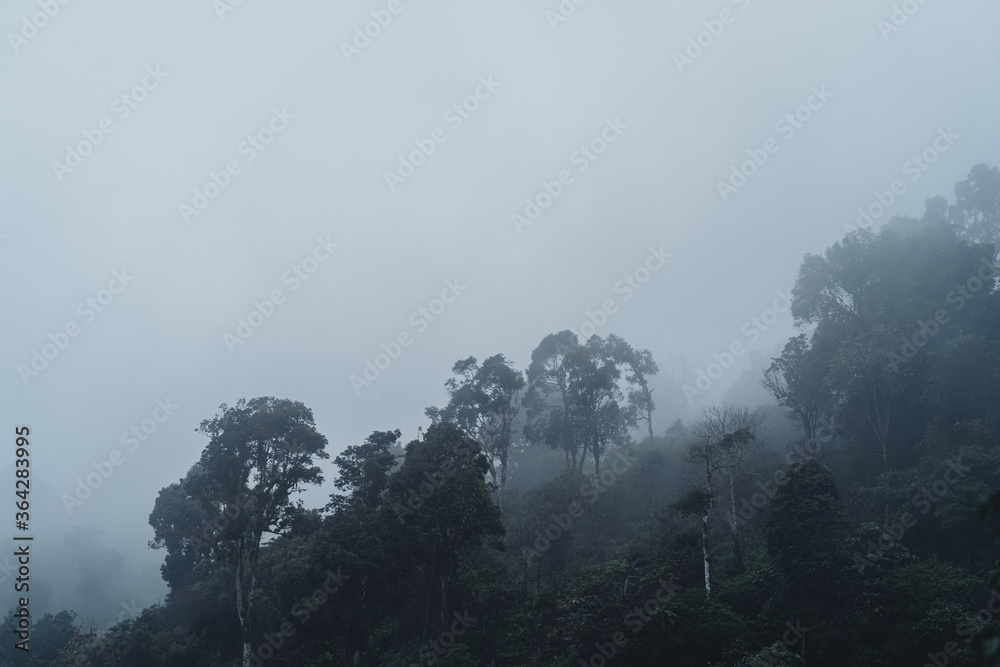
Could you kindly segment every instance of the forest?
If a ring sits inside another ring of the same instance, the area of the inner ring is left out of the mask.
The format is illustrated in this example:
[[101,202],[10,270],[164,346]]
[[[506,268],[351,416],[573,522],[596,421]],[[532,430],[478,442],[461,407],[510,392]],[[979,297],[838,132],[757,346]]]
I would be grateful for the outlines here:
[[[604,330],[584,340],[569,329],[544,335],[521,370],[504,353],[459,359],[426,386],[445,387],[447,404],[426,407],[426,427],[409,443],[392,424],[373,424],[369,437],[334,454],[306,404],[272,396],[242,398],[200,418],[205,447],[183,478],[159,491],[149,515],[169,595],[105,631],[72,609],[34,619],[31,654],[0,644],[0,665],[119,667],[345,666],[370,667],[571,667],[952,666],[1000,665],[1000,364],[1000,169],[980,163],[954,188],[954,199],[931,198],[922,217],[897,216],[881,227],[854,229],[827,249],[803,256],[790,298],[797,333],[754,379],[772,398],[766,405],[712,404],[690,422],[658,414],[652,380],[662,371],[650,352]],[[324,508],[307,508],[297,494],[320,485],[330,499]],[[3,620],[5,638],[14,637],[19,622],[12,609]],[[331,458],[339,474],[326,480],[318,463]]]

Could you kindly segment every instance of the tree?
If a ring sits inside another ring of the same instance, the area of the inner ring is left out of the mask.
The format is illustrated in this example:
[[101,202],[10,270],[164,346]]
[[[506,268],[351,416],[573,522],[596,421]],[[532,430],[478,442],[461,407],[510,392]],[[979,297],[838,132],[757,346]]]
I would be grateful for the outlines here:
[[154,531],[154,539],[149,542],[149,547],[155,549],[165,548],[167,553],[160,569],[163,578],[173,594],[192,583],[192,574],[196,565],[209,555],[211,548],[209,539],[215,531],[212,525],[212,519],[220,518],[221,512],[215,517],[209,516],[205,509],[193,496],[187,480],[200,472],[195,465],[183,479],[160,490],[148,520]]
[[996,249],[1000,251],[1000,170],[985,164],[978,164],[973,167],[966,180],[955,185],[956,202],[948,208],[948,219],[959,231],[962,236],[974,243],[993,244]]
[[584,345],[579,344],[576,335],[568,330],[545,337],[532,354],[532,362],[528,370],[528,389],[525,399],[528,421],[524,431],[529,442],[544,442],[554,448],[562,448],[566,454],[567,468],[578,466],[582,470],[588,451],[593,455],[596,474],[600,474],[600,460],[609,446],[626,444],[628,437],[628,426],[635,423],[629,406],[622,407],[624,395],[619,385],[621,374],[618,355],[623,349],[619,343],[606,341],[595,335]]
[[488,486],[484,479],[488,464],[480,446],[451,423],[437,423],[428,428],[422,441],[413,441],[406,446],[403,464],[393,476],[390,485],[390,497],[397,506],[407,503],[407,499],[419,498],[419,502],[410,502],[404,517],[408,543],[413,545],[424,580],[425,618],[429,620],[434,596],[440,601],[437,610],[442,623],[451,612],[448,602],[454,579],[460,568],[463,556],[504,535],[501,511],[491,499]]
[[[842,615],[842,604],[847,596],[844,577],[851,567],[845,541],[847,523],[839,489],[832,473],[814,459],[792,464],[784,474],[784,483],[780,485],[765,514],[762,526],[768,555],[781,576],[781,588],[774,598],[782,602],[785,614],[803,614],[805,626],[813,626],[811,620],[830,620]],[[830,648],[825,651],[818,651],[816,656],[823,657],[835,654]],[[801,655],[805,659],[805,636]],[[836,640],[830,639],[829,644],[835,644]]]
[[659,369],[649,349],[639,350],[635,349],[623,339],[613,334],[608,334],[607,341],[611,356],[620,365],[627,369],[626,380],[629,384],[628,397],[630,405],[640,421],[645,421],[647,426],[651,445],[654,439],[652,423],[652,415],[655,405],[652,396],[653,389],[649,385],[649,379],[658,373]]
[[870,426],[880,448],[883,474],[889,470],[889,453],[890,431],[893,420],[902,410],[906,390],[910,383],[910,376],[906,370],[890,363],[891,356],[895,353],[894,344],[898,337],[891,334],[888,327],[878,326],[862,334],[848,338],[841,343],[833,360],[830,375],[833,384],[839,386],[852,406],[857,406]]
[[600,460],[609,446],[624,446],[628,440],[629,414],[619,403],[624,398],[618,383],[621,373],[616,360],[612,355],[612,347],[597,336],[592,336],[584,346],[578,348],[567,356],[566,361],[570,414],[582,446],[581,469],[588,448],[594,459],[596,475],[600,475]]
[[[826,399],[818,377],[825,368],[823,383],[830,389],[831,411],[864,441],[870,437],[881,454],[883,473],[901,462],[915,459],[912,444],[920,439],[921,426],[930,411],[923,409],[931,396],[914,379],[932,374],[943,349],[974,320],[976,330],[995,316],[984,314],[992,305],[983,277],[992,265],[996,249],[963,241],[947,224],[935,223],[902,234],[887,229],[877,234],[864,230],[850,233],[820,256],[806,255],[793,291],[792,313],[798,326],[815,325],[809,348],[797,342],[765,381],[771,381],[772,388],[811,421],[817,405]],[[897,447],[897,439],[911,443],[909,451]],[[968,290],[977,283],[982,294],[976,296]],[[798,377],[793,382],[784,372]]]
[[391,449],[395,446],[402,434],[400,430],[390,431],[376,431],[366,438],[363,444],[349,446],[333,460],[340,470],[339,478],[334,482],[336,488],[349,494],[348,496],[338,495],[331,495],[331,501],[328,507],[332,509],[339,507],[349,502],[372,509],[378,506],[381,498],[387,492],[389,481],[389,474],[396,463],[396,458]]
[[880,283],[871,278],[879,273],[879,268],[872,257],[878,238],[872,231],[859,230],[849,234],[829,248],[822,256],[807,254],[803,260],[793,292],[791,311],[797,324],[814,323],[827,330],[843,335],[875,322],[884,311],[884,295],[878,288]]
[[507,468],[515,421],[520,411],[520,401],[525,382],[522,372],[517,370],[501,353],[488,358],[479,366],[474,356],[457,362],[452,369],[455,376],[446,382],[450,397],[448,405],[442,410],[430,406],[425,412],[433,421],[446,421],[456,424],[482,445],[489,463],[491,476],[498,489],[498,503],[502,508],[507,476]]
[[689,461],[704,468],[705,484],[702,490],[694,489],[682,498],[678,507],[683,515],[698,512],[701,516],[704,573],[706,598],[710,597],[711,593],[709,546],[709,519],[715,504],[715,494],[714,479],[716,474],[723,466],[719,452],[716,446],[715,438],[705,429],[695,428],[693,441],[689,444],[687,453]]
[[47,612],[40,618],[33,618],[29,647],[30,653],[14,647],[19,640],[17,633],[19,620],[12,609],[0,622],[0,628],[6,640],[0,646],[0,665],[21,665],[40,666],[54,664],[68,664],[63,662],[55,662],[62,652],[72,647],[72,642],[79,632],[73,622],[76,616],[74,611],[61,611],[53,615]]
[[799,421],[808,440],[816,442],[824,428],[824,418],[832,408],[833,399],[831,389],[826,380],[829,369],[829,354],[816,342],[826,340],[814,337],[813,346],[808,342],[805,334],[800,334],[787,342],[780,357],[773,359],[761,382],[781,406],[789,409],[789,416]]
[[579,445],[571,415],[571,401],[568,369],[566,363],[568,355],[580,347],[577,336],[566,330],[555,334],[550,334],[543,339],[532,353],[527,375],[528,388],[524,400],[528,420],[523,432],[529,442],[543,442],[553,449],[562,449],[566,457],[567,468],[576,467]]
[[761,412],[726,404],[712,406],[704,411],[701,421],[696,424],[693,430],[695,444],[691,451],[692,458],[701,462],[706,466],[706,484],[711,486],[713,474],[717,471],[723,473],[729,502],[728,515],[730,534],[733,541],[737,567],[741,572],[745,569],[736,496],[736,486],[745,476],[750,465],[756,458],[765,443],[763,429],[766,418]]
[[711,596],[709,533],[708,524],[710,515],[715,503],[714,496],[714,489],[711,483],[711,477],[714,471],[706,451],[692,447],[690,454],[692,460],[704,462],[706,467],[706,475],[709,480],[705,487],[694,487],[683,494],[671,507],[683,516],[701,516],[701,529],[704,579],[706,598]]
[[212,515],[221,513],[234,517],[229,525],[217,535],[218,555],[233,569],[237,613],[242,633],[242,667],[250,666],[253,614],[262,536],[265,532],[279,535],[298,508],[291,500],[293,493],[300,492],[304,484],[320,484],[323,480],[320,468],[314,464],[314,458],[325,459],[330,457],[325,450],[327,439],[316,431],[312,412],[301,403],[270,397],[242,399],[232,408],[223,403],[216,417],[202,422],[198,430],[211,439],[200,457],[198,474],[188,480],[186,485],[202,508]]

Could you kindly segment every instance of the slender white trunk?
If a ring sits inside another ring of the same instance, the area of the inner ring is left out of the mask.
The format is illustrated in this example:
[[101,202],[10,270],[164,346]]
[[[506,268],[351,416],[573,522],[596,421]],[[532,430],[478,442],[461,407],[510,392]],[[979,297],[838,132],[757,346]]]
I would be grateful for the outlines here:
[[710,596],[710,567],[708,555],[708,512],[703,516],[702,525],[704,574],[706,593],[706,598]]
[[706,592],[706,598],[710,597],[710,568],[708,552],[709,538],[709,533],[708,524],[709,516],[714,506],[714,491],[712,485],[712,470],[707,454],[705,459],[706,467],[706,488],[708,496],[708,503],[702,521],[703,555]]

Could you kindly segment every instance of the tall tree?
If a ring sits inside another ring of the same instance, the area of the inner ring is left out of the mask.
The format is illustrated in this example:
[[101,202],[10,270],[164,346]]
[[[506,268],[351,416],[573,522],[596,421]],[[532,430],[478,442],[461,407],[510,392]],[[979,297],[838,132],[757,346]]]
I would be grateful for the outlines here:
[[850,406],[858,408],[871,428],[880,449],[883,474],[889,470],[889,449],[891,430],[894,418],[904,409],[906,391],[910,383],[910,375],[905,368],[899,368],[890,363],[898,338],[892,330],[884,326],[877,326],[872,329],[856,336],[849,337],[841,343],[833,361],[829,377],[845,396]]
[[815,337],[811,346],[805,334],[801,334],[787,341],[781,356],[774,359],[765,373],[761,383],[782,407],[788,408],[790,416],[800,423],[808,441],[817,441],[824,426],[825,420],[834,405],[831,388],[825,379],[829,372],[829,362],[827,350],[816,342],[827,340]]
[[434,407],[427,408],[426,413],[433,421],[446,421],[456,424],[482,445],[490,466],[490,473],[497,490],[498,504],[502,507],[507,478],[507,469],[509,456],[514,437],[514,428],[520,409],[521,396],[526,383],[522,372],[518,370],[501,353],[485,359],[480,367],[474,356],[457,362],[452,369],[455,376],[445,383],[451,399],[445,408],[440,410]]
[[442,624],[451,612],[449,601],[455,578],[460,572],[463,557],[489,542],[493,543],[504,534],[501,512],[490,497],[488,486],[484,479],[488,464],[479,444],[465,435],[458,427],[449,423],[437,423],[428,428],[422,440],[414,440],[406,446],[404,463],[392,477],[390,484],[390,496],[396,504],[405,504],[411,499],[419,497],[419,502],[410,502],[410,511],[405,516],[405,526],[409,532],[408,541],[414,545],[424,579],[425,627],[435,607]]
[[[789,614],[801,619],[804,625],[813,628],[814,622],[835,624],[843,619],[850,597],[850,560],[846,545],[847,521],[838,486],[832,473],[813,458],[790,466],[768,507],[762,525],[768,555],[780,575],[778,588],[773,599]],[[835,626],[826,633],[816,632],[819,646],[813,648],[817,661],[806,661],[806,643],[808,635],[801,637],[800,656],[804,664],[844,664],[826,658],[837,654],[838,630]]]
[[544,443],[554,449],[562,449],[565,455],[567,468],[576,466],[579,450],[578,435],[575,431],[572,415],[567,357],[581,347],[576,335],[567,330],[555,334],[549,334],[543,339],[532,353],[527,375],[528,387],[524,400],[527,420],[523,433],[529,442]]
[[[877,448],[882,459],[882,472],[917,458],[914,443],[920,440],[921,425],[930,415],[925,404],[934,397],[913,380],[930,375],[952,338],[995,318],[984,313],[992,307],[986,276],[996,253],[992,246],[976,245],[958,237],[950,226],[938,222],[901,234],[888,228],[878,233],[864,230],[850,233],[820,256],[806,255],[793,291],[792,313],[798,326],[814,325],[810,348],[802,351],[797,365],[794,352],[787,359],[790,369],[804,363],[810,370],[796,380],[822,393],[817,377],[825,370],[824,383],[830,388],[831,411],[860,442]],[[791,384],[774,382],[780,394]]]
[[708,450],[699,446],[696,442],[689,450],[689,456],[692,461],[704,464],[708,481],[705,487],[694,487],[683,494],[671,507],[676,510],[683,516],[688,516],[692,515],[701,517],[702,556],[706,599],[711,596],[710,540],[709,519],[715,504],[715,496],[712,477],[716,470],[712,465]]
[[715,487],[716,475],[723,466],[716,442],[703,431],[695,431],[693,440],[689,443],[687,452],[688,460],[704,470],[704,487],[693,489],[681,498],[677,506],[682,514],[693,514],[697,512],[701,517],[701,524],[703,555],[704,579],[707,599],[711,594],[710,563],[710,543],[709,520],[715,505]]
[[[149,542],[149,547],[155,549],[165,548],[167,552],[160,570],[163,578],[174,595],[195,582],[194,569],[202,563],[212,567],[217,534],[228,527],[230,520],[224,513],[227,508],[220,504],[206,504],[196,497],[196,491],[192,481],[204,475],[200,465],[196,463],[188,471],[184,478],[161,489],[154,504],[154,508],[149,517],[149,523],[154,531],[154,539]],[[230,515],[234,517],[239,508],[229,508]]]
[[220,511],[235,517],[218,536],[219,554],[233,570],[237,613],[242,633],[242,667],[250,667],[253,615],[262,537],[265,532],[279,535],[299,507],[292,502],[292,494],[304,490],[302,485],[322,483],[323,475],[313,460],[330,458],[325,449],[328,440],[316,430],[312,412],[301,403],[270,397],[260,397],[249,400],[241,399],[232,408],[223,403],[216,417],[202,422],[198,431],[211,438],[200,458],[199,474],[189,480],[188,487],[200,504],[214,514]]
[[1000,252],[1000,169],[983,164],[978,164],[973,167],[966,179],[955,186],[956,202],[948,208],[948,219],[957,228],[961,235],[973,243],[992,244]]
[[588,451],[593,455],[596,473],[600,474],[600,462],[608,446],[622,446],[628,439],[628,426],[635,423],[629,404],[623,406],[624,395],[619,384],[621,376],[620,359],[617,355],[623,351],[621,345],[593,336],[582,346],[575,335],[568,330],[545,337],[532,354],[532,362],[528,370],[528,390],[525,397],[528,420],[524,433],[529,442],[544,442],[555,448],[561,447],[566,454],[567,468],[578,466],[582,471]]
[[627,410],[621,404],[624,397],[618,383],[621,373],[617,361],[612,354],[612,348],[598,336],[592,336],[585,345],[573,351],[567,356],[566,365],[568,372],[568,391],[570,398],[570,414],[582,444],[581,469],[587,450],[591,452],[595,465],[595,474],[599,475],[601,459],[610,446],[622,446],[628,441],[628,427],[630,420]]
[[376,431],[367,437],[363,444],[349,446],[333,460],[340,472],[338,479],[334,483],[335,487],[349,495],[332,495],[329,508],[334,509],[350,503],[371,509],[376,508],[387,491],[389,482],[389,474],[396,463],[396,458],[391,450],[402,435],[399,429],[392,431]]
[[713,474],[717,472],[722,474],[728,501],[728,522],[738,568],[741,572],[745,569],[736,496],[736,486],[745,477],[750,466],[756,459],[765,443],[763,428],[766,418],[763,413],[727,404],[712,406],[704,411],[702,419],[693,428],[695,442],[691,456],[706,466],[706,484],[711,486]]
[[613,334],[608,334],[607,341],[611,355],[626,371],[626,380],[629,384],[628,395],[630,406],[640,421],[645,421],[647,426],[651,445],[654,439],[652,423],[652,416],[655,406],[652,396],[653,389],[649,385],[650,378],[658,373],[659,369],[649,349],[639,350],[634,348],[623,339]]

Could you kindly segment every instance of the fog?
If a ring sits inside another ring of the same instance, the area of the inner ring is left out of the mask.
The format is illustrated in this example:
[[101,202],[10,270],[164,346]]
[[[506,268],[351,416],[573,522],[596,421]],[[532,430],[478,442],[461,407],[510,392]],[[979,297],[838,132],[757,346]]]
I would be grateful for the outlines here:
[[[209,441],[197,426],[242,397],[272,396],[300,401],[312,410],[332,457],[376,430],[402,429],[404,443],[428,425],[423,409],[448,401],[444,385],[456,360],[503,353],[521,370],[544,335],[564,330],[620,336],[657,359],[655,432],[724,399],[755,407],[771,400],[756,380],[795,330],[787,300],[805,253],[821,254],[880,200],[875,227],[898,215],[922,216],[927,198],[952,193],[974,164],[1000,162],[997,24],[1000,10],[995,2],[926,3],[896,17],[892,1],[797,5],[741,0],[698,3],[525,2],[446,4],[429,2],[291,3],[240,2],[97,3],[11,0],[0,12],[7,49],[0,59],[0,265],[5,313],[0,388],[7,451],[13,452],[15,426],[30,426],[34,613],[73,608],[107,626],[132,605],[148,606],[166,595],[148,518],[160,489],[183,478]],[[331,460],[321,462],[327,483],[302,495],[308,507],[324,506],[337,473]],[[715,362],[721,372],[696,395],[684,392]],[[14,456],[4,454],[0,486],[14,488]],[[0,588],[0,607],[14,606],[9,579]],[[1,535],[14,531],[6,513]]]

